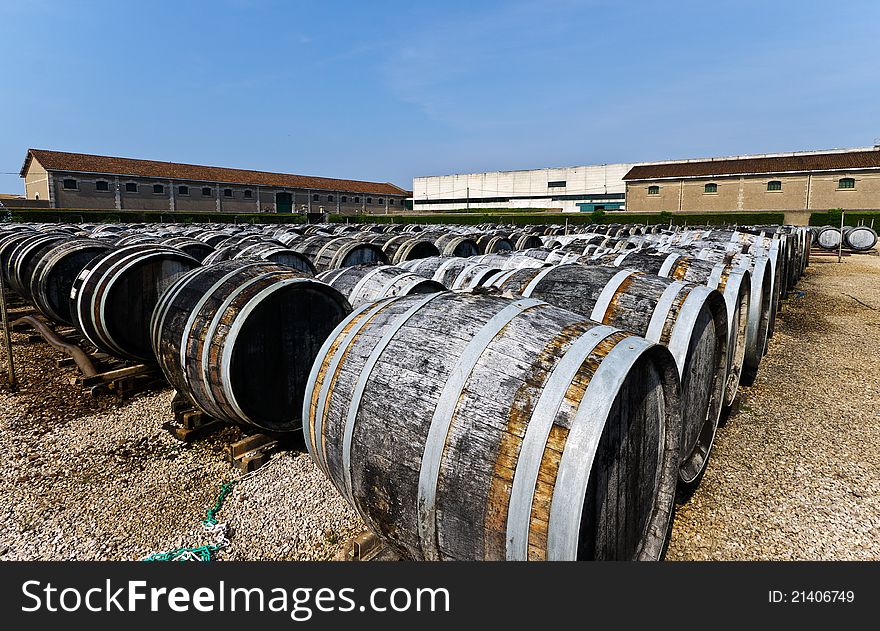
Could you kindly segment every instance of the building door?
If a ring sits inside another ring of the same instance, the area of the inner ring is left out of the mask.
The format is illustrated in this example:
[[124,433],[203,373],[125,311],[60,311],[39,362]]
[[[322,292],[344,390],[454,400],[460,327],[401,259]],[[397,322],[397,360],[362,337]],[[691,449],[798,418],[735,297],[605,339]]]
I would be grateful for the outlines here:
[[275,197],[276,203],[276,212],[281,213],[291,213],[293,209],[293,197],[291,193],[285,192],[278,192]]

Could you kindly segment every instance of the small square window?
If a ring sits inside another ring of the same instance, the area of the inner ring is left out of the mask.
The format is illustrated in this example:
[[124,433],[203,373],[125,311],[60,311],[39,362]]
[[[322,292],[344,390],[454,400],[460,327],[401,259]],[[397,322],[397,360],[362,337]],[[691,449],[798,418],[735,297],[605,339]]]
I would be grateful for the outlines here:
[[838,183],[838,189],[855,189],[855,178],[841,178]]
[[203,187],[202,190],[202,195],[205,196],[212,196],[212,188],[208,187]]
[[138,191],[138,183],[129,182],[125,184],[125,188],[126,192],[137,193]]
[[660,187],[656,185],[652,185],[654,186],[648,186],[647,190],[647,194],[650,195],[659,195],[660,191]]
[[100,191],[105,192],[109,191],[109,181],[99,180],[95,184],[96,191]]
[[366,203],[368,204],[372,204],[372,199],[371,197],[367,197],[366,199]]
[[344,203],[348,202],[347,201],[347,196],[342,196],[341,198],[341,202]]
[[356,203],[360,203],[360,197],[356,196],[354,199],[355,204]]
[[378,198],[377,203],[380,205],[384,204],[384,202],[383,198]]
[[389,199],[389,205],[394,205],[394,199]]
[[153,193],[156,194],[160,194],[164,193],[164,185],[160,184],[154,184],[153,187]]
[[253,196],[253,192],[250,190],[245,190],[243,194],[244,198],[247,199],[251,199]]
[[332,195],[328,195],[327,197],[327,201],[330,202],[334,201],[334,196]]
[[178,187],[178,191],[179,195],[185,196],[189,195],[189,187],[185,185],[183,185]]
[[223,196],[226,197],[233,197],[233,190],[229,188],[225,188],[223,191]]
[[68,190],[77,190],[77,183],[75,179],[68,178],[63,180],[63,189]]
[[320,196],[318,194],[314,194],[313,197],[313,201],[320,201]]
[[767,191],[782,191],[782,181],[769,181],[767,185]]

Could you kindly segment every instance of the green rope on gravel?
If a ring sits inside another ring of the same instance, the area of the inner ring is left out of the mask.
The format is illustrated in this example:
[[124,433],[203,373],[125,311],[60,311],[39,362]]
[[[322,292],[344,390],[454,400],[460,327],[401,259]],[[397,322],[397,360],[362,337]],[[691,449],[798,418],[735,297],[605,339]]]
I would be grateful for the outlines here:
[[192,547],[182,547],[144,557],[141,561],[149,562],[162,561],[198,561],[207,562],[213,560],[217,552],[228,544],[225,534],[225,525],[219,525],[216,517],[235,484],[234,480],[222,485],[220,492],[213,506],[207,510],[206,518],[201,523],[207,532],[215,534],[218,543]]

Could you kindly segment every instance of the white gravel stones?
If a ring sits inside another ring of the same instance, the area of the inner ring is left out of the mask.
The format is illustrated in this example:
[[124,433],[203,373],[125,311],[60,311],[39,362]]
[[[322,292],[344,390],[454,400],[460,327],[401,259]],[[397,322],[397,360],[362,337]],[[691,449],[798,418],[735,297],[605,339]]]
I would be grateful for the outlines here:
[[814,259],[797,288],[806,295],[789,298],[754,387],[743,389],[739,409],[719,431],[703,484],[689,501],[678,509],[667,560],[819,560],[880,559],[880,282],[880,256],[852,256],[839,266],[834,259]]

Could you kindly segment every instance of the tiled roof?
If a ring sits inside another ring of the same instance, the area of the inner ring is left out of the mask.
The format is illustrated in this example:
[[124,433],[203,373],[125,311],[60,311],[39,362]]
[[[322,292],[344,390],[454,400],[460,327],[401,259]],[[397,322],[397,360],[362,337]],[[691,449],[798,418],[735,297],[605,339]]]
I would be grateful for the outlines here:
[[880,168],[880,150],[789,155],[733,159],[726,159],[639,165],[632,167],[622,179],[627,180],[641,180],[749,174],[768,174],[790,172],[803,172],[837,170],[855,170],[869,168]]
[[50,171],[62,171],[183,180],[275,187],[296,188],[404,196],[409,192],[391,183],[382,183],[278,173],[147,160],[103,156],[36,149],[29,149],[21,173],[22,178],[32,158],[36,158],[43,167]]

